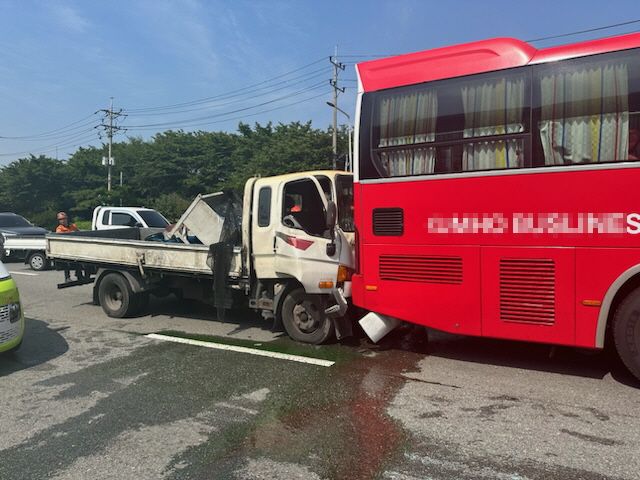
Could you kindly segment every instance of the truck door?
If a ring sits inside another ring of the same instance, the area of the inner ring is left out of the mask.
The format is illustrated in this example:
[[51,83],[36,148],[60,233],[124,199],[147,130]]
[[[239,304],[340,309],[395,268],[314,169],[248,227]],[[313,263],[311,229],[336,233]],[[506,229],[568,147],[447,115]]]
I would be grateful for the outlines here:
[[274,206],[276,203],[275,199],[277,192],[272,191],[278,187],[267,184],[258,180],[255,187],[251,209],[252,213],[251,227],[251,247],[253,263],[253,267],[258,278],[275,278],[275,227],[278,215]]
[[[327,245],[331,242],[329,231],[326,227],[326,216],[327,196],[331,196],[330,180],[323,176],[319,178],[307,176],[284,183],[281,187],[281,202],[275,226],[275,269],[277,276],[295,278],[302,283],[307,293],[327,293],[317,285],[323,281],[336,281],[340,245],[333,256],[327,255]],[[321,182],[328,183],[329,189],[322,188]]]

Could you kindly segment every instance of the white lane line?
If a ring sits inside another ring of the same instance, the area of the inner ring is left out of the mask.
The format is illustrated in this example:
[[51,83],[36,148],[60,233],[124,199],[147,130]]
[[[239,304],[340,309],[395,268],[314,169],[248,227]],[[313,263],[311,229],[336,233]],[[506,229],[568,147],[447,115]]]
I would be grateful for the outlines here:
[[326,367],[332,366],[335,362],[327,360],[275,352],[225,344],[195,340],[159,334],[149,334],[145,337],[154,339],[204,347],[208,348],[231,351],[292,361]]
[[22,275],[31,276],[39,276],[39,274],[37,273],[25,272],[13,271],[9,271],[10,274]]

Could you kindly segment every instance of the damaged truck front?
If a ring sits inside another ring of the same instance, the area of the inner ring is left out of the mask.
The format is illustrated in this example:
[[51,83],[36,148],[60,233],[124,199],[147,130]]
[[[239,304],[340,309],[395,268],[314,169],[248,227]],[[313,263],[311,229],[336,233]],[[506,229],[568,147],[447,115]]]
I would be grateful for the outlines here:
[[259,311],[265,319],[280,321],[291,338],[306,343],[323,343],[335,334],[340,338],[351,334],[351,323],[345,316],[351,291],[351,276],[354,265],[353,187],[351,173],[332,171],[317,171],[248,179],[242,201],[237,201],[233,194],[221,193],[198,196],[176,224],[169,231],[135,228],[47,236],[47,255],[59,268],[66,267],[82,272],[78,281],[60,284],[59,288],[94,282],[94,300],[110,317],[123,317],[143,314],[151,294],[162,296],[173,292],[178,296],[207,302],[216,307],[220,319],[227,307],[244,305]]

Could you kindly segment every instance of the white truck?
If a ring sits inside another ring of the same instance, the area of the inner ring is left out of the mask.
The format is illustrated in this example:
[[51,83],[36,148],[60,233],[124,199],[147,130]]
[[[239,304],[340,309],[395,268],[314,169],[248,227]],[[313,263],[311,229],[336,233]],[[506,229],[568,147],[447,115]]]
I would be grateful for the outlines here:
[[198,196],[171,230],[136,228],[46,235],[46,254],[58,267],[79,268],[85,272],[78,281],[60,284],[59,288],[93,282],[94,303],[101,305],[105,313],[112,317],[134,316],[146,308],[150,294],[165,295],[172,292],[183,298],[191,298],[208,302],[218,308],[219,318],[232,305],[243,304],[261,312],[264,318],[280,320],[289,336],[298,341],[316,344],[324,342],[335,333],[339,338],[351,334],[351,323],[345,316],[351,291],[351,275],[354,265],[353,187],[351,173],[332,171],[313,171],[263,178],[251,178],[246,182],[242,203],[223,193]]
[[7,257],[16,257],[24,260],[24,263],[29,265],[32,270],[39,271],[45,270],[50,266],[50,262],[47,260],[45,252],[46,242],[44,235],[20,235],[0,234],[0,261]]
[[155,210],[142,207],[127,207],[99,206],[94,209],[92,217],[92,230],[97,230],[116,229],[126,227],[159,228],[165,228],[169,223],[165,217]]
[[[170,224],[165,217],[155,210],[142,207],[122,207],[100,206],[94,209],[92,220],[92,230],[98,230],[119,229],[124,227],[135,226],[143,228],[165,228]],[[44,270],[50,267],[50,261],[47,260],[45,251],[46,247],[46,241],[44,236],[45,230],[42,230],[42,234],[18,234],[0,233],[0,260],[6,257],[16,257],[24,260],[24,263],[29,265],[32,270],[39,271]]]

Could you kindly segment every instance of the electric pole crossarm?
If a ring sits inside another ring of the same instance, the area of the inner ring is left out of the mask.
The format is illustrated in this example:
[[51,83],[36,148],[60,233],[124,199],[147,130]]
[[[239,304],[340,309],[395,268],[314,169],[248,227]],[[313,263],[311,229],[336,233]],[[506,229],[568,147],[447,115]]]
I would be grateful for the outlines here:
[[95,128],[103,128],[106,133],[108,141],[108,157],[102,161],[107,164],[107,189],[109,193],[112,189],[112,167],[114,164],[112,153],[112,146],[114,133],[125,129],[114,124],[114,120],[124,115],[121,109],[116,112],[113,109],[113,97],[111,97],[109,109],[100,109],[99,112],[103,112],[105,117],[104,121]]

